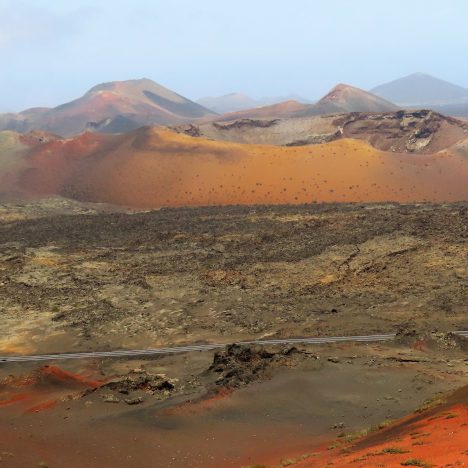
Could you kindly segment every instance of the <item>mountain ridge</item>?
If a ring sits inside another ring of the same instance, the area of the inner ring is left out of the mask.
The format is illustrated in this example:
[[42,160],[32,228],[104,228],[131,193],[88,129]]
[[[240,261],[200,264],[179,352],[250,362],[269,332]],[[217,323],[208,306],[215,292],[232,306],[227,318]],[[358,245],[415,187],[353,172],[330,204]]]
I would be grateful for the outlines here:
[[40,130],[58,134],[64,136],[79,134],[87,129],[91,129],[106,133],[111,129],[115,119],[119,121],[123,131],[128,131],[146,125],[156,125],[177,124],[208,116],[215,116],[214,112],[147,78],[142,79],[109,82],[96,85],[79,98],[52,108],[31,108],[16,114],[0,114],[0,130],[12,130],[22,132],[34,130]]
[[354,112],[391,112],[400,109],[396,105],[359,88],[346,84],[340,83],[333,88],[315,104],[305,104],[292,100],[281,103],[225,114],[220,117],[216,117],[210,120],[220,122],[241,119],[252,118],[291,118]]
[[277,97],[264,97],[257,99],[241,92],[234,92],[219,96],[211,96],[198,99],[196,102],[213,111],[222,114],[236,112],[254,108],[264,107],[279,104],[288,101],[295,101],[304,104],[310,104],[313,102],[300,96],[293,94],[287,96]]

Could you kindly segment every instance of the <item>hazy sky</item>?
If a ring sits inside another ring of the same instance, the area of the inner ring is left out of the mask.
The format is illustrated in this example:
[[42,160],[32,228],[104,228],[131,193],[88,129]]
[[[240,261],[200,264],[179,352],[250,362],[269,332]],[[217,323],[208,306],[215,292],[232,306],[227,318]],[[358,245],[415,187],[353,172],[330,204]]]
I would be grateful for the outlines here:
[[318,98],[339,81],[367,88],[419,70],[468,87],[468,30],[466,24],[468,13],[468,0],[245,0],[0,0],[1,111],[44,105],[55,105],[77,97],[98,82],[148,77],[190,98],[240,91],[256,97],[286,95],[294,92],[308,98]]

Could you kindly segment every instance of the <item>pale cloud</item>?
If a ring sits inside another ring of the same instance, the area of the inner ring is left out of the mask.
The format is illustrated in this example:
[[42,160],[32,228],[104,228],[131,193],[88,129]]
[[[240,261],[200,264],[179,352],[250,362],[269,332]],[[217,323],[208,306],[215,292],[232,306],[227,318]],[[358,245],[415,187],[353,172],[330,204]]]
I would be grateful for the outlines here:
[[81,33],[86,26],[87,22],[91,20],[99,13],[98,9],[91,7],[82,7],[78,8],[73,11],[63,12],[58,12],[46,6],[38,4],[34,5],[30,2],[14,1],[4,1],[0,3],[0,48],[2,49],[31,44],[32,45],[49,41],[63,40],[67,38]]

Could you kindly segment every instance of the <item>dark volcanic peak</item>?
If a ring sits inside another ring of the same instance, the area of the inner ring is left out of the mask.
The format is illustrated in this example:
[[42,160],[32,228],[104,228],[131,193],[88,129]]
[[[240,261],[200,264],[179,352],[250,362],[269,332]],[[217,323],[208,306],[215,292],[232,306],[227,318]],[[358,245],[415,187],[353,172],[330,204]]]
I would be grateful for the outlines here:
[[397,108],[394,104],[359,88],[341,83],[337,85],[316,104],[320,106],[332,104],[340,107],[340,110],[351,112],[383,112],[393,110]]
[[457,102],[464,101],[468,102],[468,90],[462,87],[423,73],[415,73],[407,76],[373,88],[371,92],[383,98],[407,107],[427,107],[457,103]]
[[296,116],[303,116],[322,115],[338,113],[355,112],[390,112],[399,109],[394,104],[368,92],[358,88],[345,84],[341,83],[336,86],[319,101],[315,104],[310,106],[306,109],[297,113]]
[[347,84],[343,83],[339,83],[334,87],[323,97],[321,99],[319,102],[331,100],[343,99],[341,98],[347,93],[356,91],[360,91],[359,89]]
[[80,98],[52,109],[40,109],[30,110],[17,114],[8,114],[0,115],[0,130],[13,130],[21,132],[26,132],[32,130],[42,130],[66,136],[80,133],[86,129],[91,128],[97,131],[113,133],[117,131],[124,132],[141,126],[150,125],[178,124],[215,114],[212,111],[148,79],[118,81],[100,84],[92,88]]
[[95,92],[109,90],[107,91],[111,91],[125,88],[130,89],[132,88],[137,89],[152,89],[165,90],[170,93],[171,91],[159,84],[150,79],[146,78],[140,78],[142,79],[137,79],[118,81],[114,81],[102,83],[95,86],[90,89],[86,94],[90,94]]

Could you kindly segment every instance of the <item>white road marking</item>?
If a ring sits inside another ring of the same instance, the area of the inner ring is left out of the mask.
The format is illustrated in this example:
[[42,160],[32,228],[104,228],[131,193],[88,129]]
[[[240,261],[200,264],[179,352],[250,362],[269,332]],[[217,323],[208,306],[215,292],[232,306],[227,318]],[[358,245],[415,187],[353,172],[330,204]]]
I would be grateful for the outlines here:
[[[174,347],[127,350],[101,351],[97,351],[55,354],[15,356],[4,356],[0,357],[0,363],[27,362],[33,362],[59,360],[81,359],[115,357],[132,357],[184,353],[198,351],[209,351],[224,348],[232,343],[225,343],[223,344],[203,344]],[[241,345],[283,345],[306,344],[328,344],[340,342],[381,342],[393,340],[396,334],[381,334],[379,335],[355,336],[325,337],[299,338],[282,339],[260,340],[244,341],[235,343]],[[458,331],[453,333],[461,336],[468,337],[468,331]]]

